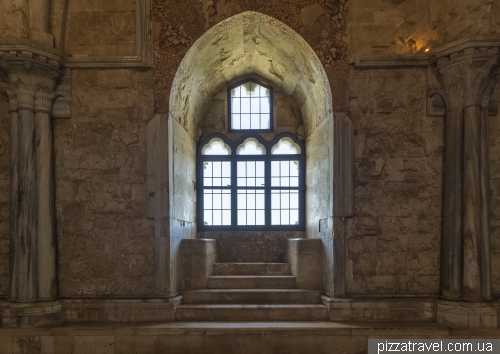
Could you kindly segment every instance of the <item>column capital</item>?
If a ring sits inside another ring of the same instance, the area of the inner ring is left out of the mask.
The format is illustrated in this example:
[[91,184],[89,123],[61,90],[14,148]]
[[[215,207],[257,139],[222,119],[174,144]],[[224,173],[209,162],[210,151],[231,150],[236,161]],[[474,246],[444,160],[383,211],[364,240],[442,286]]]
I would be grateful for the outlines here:
[[446,96],[446,101],[449,106],[446,110],[457,109],[462,109],[469,106],[483,106],[488,100],[492,89],[498,76],[491,73],[496,72],[499,66],[500,44],[487,46],[476,46],[472,43],[464,43],[468,46],[456,47],[456,51],[441,53],[443,55],[435,57],[434,68],[443,86],[443,91]]
[[30,41],[24,40],[8,41],[0,44],[0,88],[6,92],[12,109],[25,109],[50,113],[52,109],[53,94],[56,86],[56,80],[63,75],[64,61],[60,53],[56,51],[42,47]]

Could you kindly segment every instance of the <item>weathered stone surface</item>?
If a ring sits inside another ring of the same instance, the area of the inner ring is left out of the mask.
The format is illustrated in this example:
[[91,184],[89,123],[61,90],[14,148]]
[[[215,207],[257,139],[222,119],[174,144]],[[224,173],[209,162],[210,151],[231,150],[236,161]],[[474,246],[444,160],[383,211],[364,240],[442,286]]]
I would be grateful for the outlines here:
[[66,29],[66,50],[68,54],[77,56],[104,57],[131,56],[136,54],[136,29],[135,0],[125,0],[109,2],[101,1],[83,1],[77,0],[70,2],[68,9]]
[[60,293],[64,296],[133,295],[154,293],[154,222],[146,218],[145,122],[152,117],[152,82],[150,72],[131,70],[74,70],[72,79],[74,83],[71,120],[55,120],[56,198],[58,221],[60,284]]
[[497,162],[500,161],[500,115],[489,117],[488,126],[490,150],[490,227],[491,249],[491,279],[492,293],[496,296],[500,295],[500,164]]
[[285,258],[285,245],[287,240],[291,238],[305,237],[305,233],[301,231],[294,231],[282,232],[278,231],[256,232],[216,232],[204,231],[198,233],[197,237],[215,239],[217,252],[217,262],[273,262],[275,263],[284,262]]
[[10,123],[9,104],[0,94],[0,295],[8,295],[9,272],[9,239],[10,235],[9,230],[10,220],[9,222],[10,213],[9,209],[10,191]]
[[425,69],[420,69],[395,70],[370,70],[350,71],[350,109],[355,131],[355,154],[354,217],[346,222],[346,240],[347,255],[346,268],[347,293],[378,294],[437,294],[439,290],[438,283],[441,222],[441,201],[443,130],[443,120],[426,117],[424,96],[425,88]]

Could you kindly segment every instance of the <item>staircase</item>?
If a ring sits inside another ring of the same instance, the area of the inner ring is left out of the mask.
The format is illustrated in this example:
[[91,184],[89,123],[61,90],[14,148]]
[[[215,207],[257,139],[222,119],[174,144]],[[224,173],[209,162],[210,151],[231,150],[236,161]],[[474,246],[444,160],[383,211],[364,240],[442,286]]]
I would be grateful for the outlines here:
[[321,291],[296,289],[296,277],[291,274],[291,268],[289,263],[213,263],[212,276],[208,276],[207,288],[199,290],[190,290],[183,292],[183,300],[176,310],[176,321],[321,321],[328,320],[328,309],[320,303]]

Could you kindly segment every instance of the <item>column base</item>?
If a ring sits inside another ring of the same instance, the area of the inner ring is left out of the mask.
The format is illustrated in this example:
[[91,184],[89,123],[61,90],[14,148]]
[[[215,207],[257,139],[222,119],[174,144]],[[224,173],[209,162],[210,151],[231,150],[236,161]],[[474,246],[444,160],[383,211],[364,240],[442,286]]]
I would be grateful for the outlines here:
[[28,328],[61,324],[64,322],[64,307],[62,301],[29,302],[12,302],[8,301],[0,302],[0,323],[2,328]]
[[497,301],[472,303],[473,302],[440,300],[437,302],[436,321],[438,323],[474,328],[492,328],[499,327],[499,315],[498,317],[499,304]]

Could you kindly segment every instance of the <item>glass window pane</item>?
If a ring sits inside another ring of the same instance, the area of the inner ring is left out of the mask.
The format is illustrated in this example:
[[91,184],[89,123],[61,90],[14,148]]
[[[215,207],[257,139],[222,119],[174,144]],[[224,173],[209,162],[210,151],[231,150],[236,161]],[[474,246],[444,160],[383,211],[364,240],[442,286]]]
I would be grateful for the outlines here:
[[243,143],[238,146],[237,151],[237,155],[264,155],[266,152],[265,146],[261,144],[257,139],[253,138],[247,138]]
[[289,185],[289,177],[282,177],[280,183],[281,183],[280,186],[284,187],[288,187]]
[[238,113],[238,115],[234,115],[233,113],[232,117],[231,126],[232,129],[241,129],[241,125],[240,123],[241,117]]
[[231,177],[231,162],[227,161],[223,161],[225,162],[222,162],[222,177]]
[[247,177],[255,177],[255,161],[247,161]]
[[256,209],[264,209],[265,207],[265,197],[263,192],[256,195]]
[[241,129],[250,129],[250,115],[248,114],[242,114],[241,117]]
[[223,178],[222,181],[222,186],[230,186],[231,184],[231,179],[229,178]]
[[290,180],[290,186],[293,187],[298,187],[298,177],[291,177]]
[[298,209],[298,192],[290,192],[290,208],[294,209]]
[[210,178],[204,178],[203,183],[204,186],[212,186],[212,179]]
[[261,122],[261,129],[270,129],[270,114],[264,113],[266,114],[261,114],[260,120]]
[[260,115],[256,114],[251,114],[251,129],[260,129]]
[[238,214],[237,220],[237,224],[240,225],[245,225],[247,224],[246,219],[246,210],[238,210],[237,216]]
[[204,209],[212,209],[212,194],[210,192],[206,191],[204,193]]
[[222,208],[221,199],[221,194],[215,194],[214,192],[213,197],[213,209],[220,209]]
[[231,211],[229,210],[223,210],[222,213],[222,224],[225,225],[231,225]]
[[279,191],[272,191],[271,196],[271,209],[280,209],[280,198]]
[[265,179],[263,178],[257,178],[256,181],[256,186],[265,186]]
[[204,213],[204,224],[207,225],[213,225],[212,218],[212,210],[205,210]]
[[246,194],[238,192],[237,198],[238,204],[238,209],[246,209]]
[[255,178],[247,178],[247,186],[251,187],[255,187]]
[[280,178],[278,177],[272,177],[271,180],[271,186],[275,186],[276,187],[280,186]]
[[221,225],[222,223],[222,215],[221,210],[213,210],[213,225]]
[[267,97],[263,97],[265,98],[260,98],[260,113],[270,113],[270,109],[269,98]]
[[292,140],[291,138],[286,137],[281,139],[280,139],[278,143],[275,144],[272,148],[271,153],[279,155],[280,154],[299,154],[301,153],[301,149],[299,145]]
[[212,162],[208,162],[208,161],[203,163],[203,173],[204,177],[212,177],[213,175],[213,166]]
[[215,186],[220,187],[222,182],[222,179],[220,178],[213,178],[213,186]]
[[[222,139],[218,138],[213,138],[201,149],[202,155],[229,155],[231,154],[231,150],[230,148]],[[207,163],[209,162],[204,162]]]
[[281,199],[280,197],[281,205],[281,209],[288,209],[289,207],[289,192],[283,191],[281,193]]
[[288,161],[281,161],[280,164],[280,168],[281,176],[289,176],[289,166],[290,162]]
[[241,98],[241,113],[251,113],[251,111],[250,98]]
[[298,176],[299,161],[291,161],[290,164],[290,176]]
[[257,210],[256,213],[256,225],[265,225],[265,214],[264,210]]
[[280,211],[278,210],[272,210],[271,213],[271,224],[274,225],[279,225],[280,223]]
[[216,177],[221,177],[221,167],[222,165],[220,161],[214,161],[213,164],[213,176]]
[[246,178],[237,178],[237,186],[246,186]]
[[231,209],[231,197],[230,193],[224,193],[222,196],[222,209]]
[[248,194],[247,197],[247,209],[255,209],[255,194]]
[[264,161],[257,161],[256,164],[256,177],[265,177],[265,165]]
[[280,175],[279,170],[280,172],[279,165],[279,161],[272,161],[271,164],[271,176],[278,176]]
[[255,219],[255,210],[248,210],[247,213],[247,225],[254,225],[256,224]]
[[233,97],[232,100],[231,105],[232,113],[239,113],[241,112],[241,108],[240,107],[241,101],[239,97],[237,98]]
[[298,225],[299,223],[298,210],[291,210],[290,213],[290,225]]
[[281,225],[289,225],[289,211],[287,210],[282,210],[281,213]]
[[246,162],[244,161],[238,161],[237,164],[237,176],[240,177],[246,177]]

